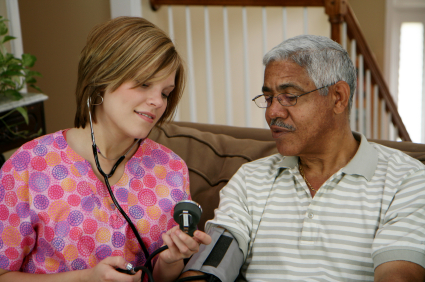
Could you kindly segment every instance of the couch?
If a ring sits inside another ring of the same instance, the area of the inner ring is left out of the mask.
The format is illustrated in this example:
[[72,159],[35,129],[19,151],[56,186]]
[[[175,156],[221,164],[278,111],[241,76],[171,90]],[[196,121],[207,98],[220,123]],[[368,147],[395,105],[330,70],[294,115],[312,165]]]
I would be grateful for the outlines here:
[[[224,187],[229,180],[242,164],[277,153],[275,143],[268,129],[259,129],[185,122],[173,122],[154,128],[150,134],[149,138],[171,149],[185,161],[189,169],[191,198],[202,206],[203,212],[198,228],[203,231],[205,222],[214,217],[214,209],[218,206],[220,189]],[[425,144],[420,144],[409,142],[399,142],[369,139],[370,141],[401,150],[425,164]]]

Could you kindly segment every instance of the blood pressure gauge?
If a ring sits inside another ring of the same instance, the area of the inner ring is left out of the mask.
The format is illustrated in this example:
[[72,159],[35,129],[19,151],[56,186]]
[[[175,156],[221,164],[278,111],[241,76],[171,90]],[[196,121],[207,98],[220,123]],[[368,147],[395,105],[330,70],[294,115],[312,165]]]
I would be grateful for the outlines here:
[[202,214],[202,209],[200,205],[194,201],[188,200],[184,200],[177,203],[174,209],[174,213],[173,217],[175,221],[179,224],[181,230],[190,236],[192,236],[197,227],[199,221]]

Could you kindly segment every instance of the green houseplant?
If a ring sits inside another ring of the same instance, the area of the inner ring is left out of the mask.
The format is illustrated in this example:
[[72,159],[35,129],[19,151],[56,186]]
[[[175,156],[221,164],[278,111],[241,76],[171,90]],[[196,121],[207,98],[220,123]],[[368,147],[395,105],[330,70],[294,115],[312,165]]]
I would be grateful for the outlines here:
[[[8,20],[1,16],[0,17],[0,100],[18,100],[24,97],[20,92],[25,86],[31,87],[40,92],[42,91],[34,84],[38,81],[34,77],[42,75],[38,72],[29,69],[34,66],[36,60],[35,56],[28,54],[23,54],[21,58],[17,58],[12,54],[8,53],[5,43],[14,39],[15,37],[8,35],[8,29],[6,23]],[[8,124],[5,120],[9,115],[17,111],[22,115],[26,124],[29,122],[27,110],[23,107],[17,107],[7,112],[0,114],[0,128],[4,126],[8,132],[15,136],[26,138],[34,137],[34,135],[41,134],[41,130],[35,134],[29,135],[27,130],[17,131],[12,129],[20,124]]]

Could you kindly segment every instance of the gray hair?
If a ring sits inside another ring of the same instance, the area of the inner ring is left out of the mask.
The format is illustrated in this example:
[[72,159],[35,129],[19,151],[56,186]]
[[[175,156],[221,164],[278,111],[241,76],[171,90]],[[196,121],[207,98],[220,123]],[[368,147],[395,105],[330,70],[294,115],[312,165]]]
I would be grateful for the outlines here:
[[[272,62],[277,61],[282,61],[286,60],[294,62],[305,69],[317,88],[340,81],[344,81],[350,86],[350,95],[348,107],[349,112],[350,112],[356,87],[356,70],[347,52],[336,42],[326,37],[311,35],[301,35],[289,39],[281,43],[268,52],[263,59],[263,64],[266,66]],[[325,97],[328,93],[327,86],[318,92]]]

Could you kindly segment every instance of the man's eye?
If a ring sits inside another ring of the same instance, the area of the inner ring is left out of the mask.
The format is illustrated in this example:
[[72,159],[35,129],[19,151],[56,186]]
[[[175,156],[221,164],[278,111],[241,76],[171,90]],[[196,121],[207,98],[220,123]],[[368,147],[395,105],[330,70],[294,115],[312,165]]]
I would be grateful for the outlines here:
[[297,99],[297,97],[295,95],[291,94],[282,94],[284,95],[280,95],[279,100],[285,104],[294,105],[296,103]]
[[270,101],[274,98],[272,96],[268,96],[264,95],[264,97],[267,102],[272,102]]

